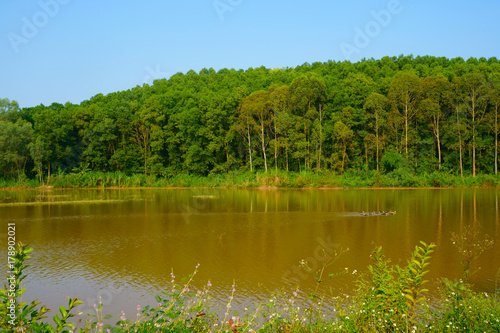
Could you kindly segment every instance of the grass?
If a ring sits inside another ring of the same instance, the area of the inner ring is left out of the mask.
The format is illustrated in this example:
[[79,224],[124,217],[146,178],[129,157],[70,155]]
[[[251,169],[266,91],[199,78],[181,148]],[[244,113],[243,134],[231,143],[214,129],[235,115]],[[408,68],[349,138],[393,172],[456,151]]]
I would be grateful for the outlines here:
[[[121,172],[83,172],[66,174],[62,173],[51,177],[50,181],[45,184],[57,188],[104,188],[108,187],[131,188],[149,187],[155,188],[178,187],[187,188],[200,187],[239,188],[365,188],[380,187],[384,188],[401,187],[412,187],[416,188],[429,187],[463,187],[500,186],[500,175],[479,174],[475,177],[468,175],[463,178],[446,171],[438,171],[416,175],[405,168],[400,168],[388,173],[382,173],[374,171],[348,170],[342,175],[328,171],[312,172],[293,172],[279,171],[259,172],[237,171],[221,174],[211,174],[205,177],[197,175],[181,174],[170,177],[145,176],[141,174],[127,175]],[[21,181],[0,179],[0,188],[34,188],[41,185],[37,180],[33,180],[23,177]]]
[[[137,313],[128,317],[123,312],[115,315],[116,321],[115,325],[105,324],[113,316],[105,315],[102,302],[94,305],[95,312],[84,318],[71,313],[76,306],[82,303],[78,298],[68,300],[68,305],[59,307],[59,313],[53,316],[53,325],[43,321],[50,311],[34,300],[31,304],[17,303],[11,306],[11,299],[20,299],[25,292],[21,283],[26,277],[23,272],[32,249],[19,243],[17,247],[9,246],[9,255],[15,259],[14,271],[9,282],[0,293],[0,329],[11,332],[19,331],[30,332],[231,332],[471,332],[500,332],[500,291],[497,287],[493,293],[479,293],[474,291],[468,280],[472,273],[469,265],[493,244],[487,236],[482,240],[476,231],[470,228],[452,236],[463,268],[463,278],[456,281],[441,279],[439,297],[431,297],[425,288],[427,268],[437,246],[422,242],[416,246],[404,266],[394,265],[384,255],[381,247],[375,247],[371,255],[372,262],[365,272],[358,274],[352,294],[333,296],[327,294],[328,281],[340,275],[357,272],[331,271],[336,261],[346,250],[332,253],[316,271],[310,269],[307,261],[302,261],[302,267],[315,277],[316,289],[308,295],[298,289],[278,291],[260,302],[239,312],[232,310],[232,304],[238,292],[235,283],[228,292],[226,302],[218,305],[212,298],[212,284],[209,280],[204,287],[198,289],[192,286],[200,265],[185,279],[178,281],[172,271],[169,287],[160,295],[156,296],[156,305],[137,308]],[[70,317],[77,317],[71,323]]]

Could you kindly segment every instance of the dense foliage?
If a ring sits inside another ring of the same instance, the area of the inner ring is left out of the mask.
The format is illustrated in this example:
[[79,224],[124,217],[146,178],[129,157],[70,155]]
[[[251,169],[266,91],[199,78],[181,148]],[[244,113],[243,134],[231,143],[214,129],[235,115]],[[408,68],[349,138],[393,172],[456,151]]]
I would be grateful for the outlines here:
[[495,58],[485,59],[399,56],[365,60],[356,63],[330,61],[323,63],[304,64],[295,68],[270,69],[263,67],[244,70],[224,69],[217,72],[212,69],[175,74],[167,80],[157,80],[152,84],[106,95],[99,94],[77,105],[69,103],[22,108],[14,101],[0,100],[0,176],[6,179],[36,178],[41,182],[48,180],[53,173],[120,172],[129,175],[141,173],[147,176],[171,177],[186,173],[203,176],[248,171],[266,172],[271,170],[343,173],[347,171],[365,171],[374,170],[387,173],[397,170],[416,175],[436,171],[458,175],[496,174],[498,169],[498,110],[500,103],[500,61]]

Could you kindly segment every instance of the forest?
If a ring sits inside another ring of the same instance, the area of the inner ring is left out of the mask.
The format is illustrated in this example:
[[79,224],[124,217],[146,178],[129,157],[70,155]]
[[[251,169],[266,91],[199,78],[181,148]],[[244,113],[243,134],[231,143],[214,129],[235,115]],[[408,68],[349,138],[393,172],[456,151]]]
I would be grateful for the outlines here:
[[498,110],[500,103],[500,61],[496,58],[447,59],[443,57],[402,55],[378,59],[364,59],[356,63],[331,61],[310,63],[291,68],[207,69],[182,73],[125,91],[96,95],[78,105],[69,103],[20,107],[16,101],[0,98],[0,177],[13,180],[34,179],[44,183],[50,180],[51,175],[92,172],[119,172],[127,175],[142,174],[147,177],[166,178],[182,175],[210,176],[238,172],[287,172],[342,175],[347,172],[368,172],[386,174],[401,168],[414,175],[440,171],[460,177],[474,177],[481,174],[494,175],[498,174]]

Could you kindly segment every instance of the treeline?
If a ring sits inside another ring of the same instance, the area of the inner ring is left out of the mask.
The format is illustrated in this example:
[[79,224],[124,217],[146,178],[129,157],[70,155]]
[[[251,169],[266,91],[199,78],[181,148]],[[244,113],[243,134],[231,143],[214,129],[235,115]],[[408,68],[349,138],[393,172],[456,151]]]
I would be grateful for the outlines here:
[[0,176],[6,179],[38,178],[41,183],[54,173],[121,172],[129,175],[141,173],[147,176],[172,177],[181,174],[210,175],[242,170],[266,172],[271,169],[279,170],[342,174],[347,170],[360,171],[377,170],[384,174],[403,167],[414,175],[439,170],[457,175],[496,174],[498,170],[498,110],[500,102],[500,61],[495,58],[486,59],[400,56],[363,60],[357,63],[328,61],[323,63],[304,64],[295,68],[270,69],[263,67],[244,70],[224,69],[217,72],[213,68],[174,74],[170,79],[156,80],[153,85],[138,86],[129,90],[105,95],[99,94],[77,105],[69,103],[22,108],[14,101],[0,99]]

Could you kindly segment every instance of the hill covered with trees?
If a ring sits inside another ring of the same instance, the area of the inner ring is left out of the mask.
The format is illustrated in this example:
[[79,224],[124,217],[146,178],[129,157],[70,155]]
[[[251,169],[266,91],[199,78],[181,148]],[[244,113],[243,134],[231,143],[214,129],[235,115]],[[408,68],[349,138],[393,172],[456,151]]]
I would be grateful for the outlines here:
[[140,174],[162,178],[185,174],[205,176],[242,171],[274,172],[279,171],[325,173],[340,175],[346,172],[372,172],[384,174],[402,168],[415,175],[437,171],[457,175],[498,174],[498,110],[500,102],[500,61],[495,58],[485,59],[399,56],[364,60],[357,63],[328,61],[302,65],[294,68],[271,69],[263,67],[240,70],[233,69],[190,71],[127,90],[106,95],[99,94],[77,105],[69,103],[20,108],[16,102],[4,98],[0,103],[0,176],[7,179],[37,178],[41,183],[54,173],[89,172],[120,172],[127,175]]

